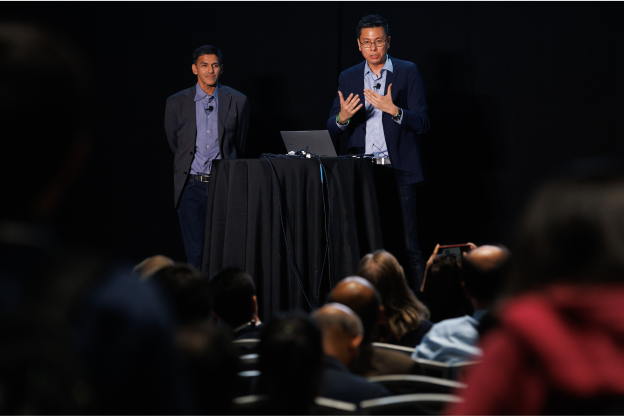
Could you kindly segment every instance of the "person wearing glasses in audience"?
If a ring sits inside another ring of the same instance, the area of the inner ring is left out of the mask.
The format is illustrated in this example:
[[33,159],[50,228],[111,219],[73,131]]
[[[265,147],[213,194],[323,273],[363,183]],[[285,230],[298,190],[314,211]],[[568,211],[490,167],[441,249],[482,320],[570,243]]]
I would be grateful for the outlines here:
[[170,148],[175,153],[173,170],[174,178],[174,201],[178,212],[184,246],[187,257],[187,262],[196,268],[201,270],[208,189],[212,164],[215,159],[234,159],[242,157],[244,152],[248,133],[250,108],[247,97],[239,92],[218,82],[223,72],[223,57],[221,51],[214,46],[206,45],[194,50],[192,70],[197,77],[197,83],[192,87],[172,95],[167,99],[164,125]]
[[348,135],[347,149],[350,154],[373,154],[377,163],[387,165],[393,170],[398,190],[405,234],[406,251],[409,261],[410,286],[417,292],[423,279],[425,264],[418,241],[416,204],[417,184],[423,181],[423,174],[418,137],[429,129],[429,120],[423,82],[415,64],[388,56],[391,43],[388,22],[380,15],[370,15],[361,19],[356,28],[357,44],[365,61],[342,72],[339,78],[338,92],[333,104],[327,126],[331,136],[336,139],[345,129]]

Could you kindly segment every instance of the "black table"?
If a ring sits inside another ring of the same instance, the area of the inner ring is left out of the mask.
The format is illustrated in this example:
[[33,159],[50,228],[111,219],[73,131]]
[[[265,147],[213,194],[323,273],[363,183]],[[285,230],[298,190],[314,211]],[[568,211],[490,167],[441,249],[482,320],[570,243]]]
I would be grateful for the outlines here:
[[[202,270],[211,276],[224,267],[233,266],[246,270],[255,280],[261,318],[266,319],[273,313],[298,309],[308,311],[324,303],[324,299],[337,281],[354,273],[361,256],[382,247],[382,236],[371,162],[363,159],[343,158],[321,158],[326,170],[325,184],[329,184],[329,205],[326,190],[321,181],[320,164],[317,159],[261,159],[216,160],[212,168],[207,207],[206,237],[204,247]],[[323,267],[326,249],[328,218],[329,222],[329,251]],[[279,199],[273,171],[274,166],[279,188]],[[285,229],[287,248],[282,223]]]

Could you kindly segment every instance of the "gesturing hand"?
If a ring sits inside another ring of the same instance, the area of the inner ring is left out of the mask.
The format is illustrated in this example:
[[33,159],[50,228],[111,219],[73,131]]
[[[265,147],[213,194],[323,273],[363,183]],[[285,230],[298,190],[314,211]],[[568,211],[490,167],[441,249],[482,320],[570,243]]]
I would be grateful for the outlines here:
[[338,92],[340,100],[341,110],[339,114],[340,122],[345,123],[364,105],[362,104],[357,105],[360,101],[359,95],[356,94],[355,97],[352,92],[345,100],[341,92],[339,90]]
[[387,93],[385,96],[381,95],[374,91],[370,89],[364,89],[365,100],[378,109],[382,111],[390,114],[393,116],[397,114],[399,110],[397,106],[392,102],[391,91],[392,84],[389,84]]

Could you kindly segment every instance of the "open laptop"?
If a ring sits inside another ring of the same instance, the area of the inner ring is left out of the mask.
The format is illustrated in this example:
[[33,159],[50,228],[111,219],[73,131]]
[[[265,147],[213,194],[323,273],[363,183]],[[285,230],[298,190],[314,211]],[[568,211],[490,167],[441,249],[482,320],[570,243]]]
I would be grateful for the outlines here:
[[334,146],[328,131],[326,130],[314,130],[312,131],[282,131],[280,132],[286,148],[287,152],[304,150],[309,153],[317,154],[320,156],[337,156]]

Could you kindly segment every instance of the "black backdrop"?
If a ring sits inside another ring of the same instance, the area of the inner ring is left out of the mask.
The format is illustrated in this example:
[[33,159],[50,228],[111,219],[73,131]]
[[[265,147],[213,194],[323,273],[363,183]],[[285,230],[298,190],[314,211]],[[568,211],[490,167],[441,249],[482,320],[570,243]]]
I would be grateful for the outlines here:
[[[421,195],[422,244],[428,253],[436,242],[451,244],[464,241],[509,243],[513,224],[528,194],[551,167],[572,158],[589,155],[622,154],[623,68],[624,33],[621,28],[622,3],[476,3],[334,2],[312,3],[213,3],[5,3],[0,4],[0,18],[37,23],[73,39],[90,63],[94,87],[84,103],[97,113],[95,132],[97,141],[87,172],[74,187],[62,214],[65,233],[95,245],[109,248],[134,261],[159,252],[184,261],[177,215],[173,207],[172,160],[162,125],[166,97],[195,83],[190,67],[192,51],[204,43],[218,46],[224,52],[224,83],[248,95],[251,105],[250,158],[263,152],[283,152],[279,130],[324,129],[341,71],[363,60],[356,46],[355,27],[360,17],[377,11],[389,20],[392,39],[391,56],[417,63],[426,85],[432,128],[421,140],[429,180]],[[16,169],[22,169],[24,160],[16,160]],[[47,106],[54,104],[54,97],[46,97]]]

